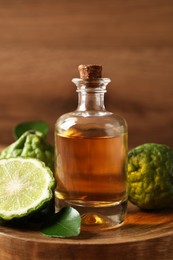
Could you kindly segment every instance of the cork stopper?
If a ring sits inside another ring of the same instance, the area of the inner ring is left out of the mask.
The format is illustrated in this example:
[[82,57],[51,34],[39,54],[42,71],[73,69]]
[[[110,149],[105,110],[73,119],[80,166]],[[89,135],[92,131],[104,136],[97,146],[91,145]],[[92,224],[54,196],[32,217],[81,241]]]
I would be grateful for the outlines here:
[[90,64],[92,65],[79,65],[78,70],[79,70],[80,78],[85,79],[91,79],[102,78],[102,66],[100,65],[96,65]]

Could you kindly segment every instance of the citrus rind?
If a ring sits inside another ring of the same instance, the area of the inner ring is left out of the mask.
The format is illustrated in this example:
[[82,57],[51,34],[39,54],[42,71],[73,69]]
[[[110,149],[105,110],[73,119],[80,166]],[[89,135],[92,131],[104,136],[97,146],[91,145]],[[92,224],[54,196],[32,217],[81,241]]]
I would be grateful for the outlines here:
[[128,187],[129,201],[140,208],[148,210],[160,209],[169,207],[173,205],[173,152],[172,148],[162,144],[150,143],[146,143],[148,144],[143,144],[131,150],[128,155]]
[[51,200],[54,194],[55,182],[52,171],[42,162],[36,159],[17,157],[19,158],[15,158],[5,159],[0,160],[0,218],[4,220],[11,220],[14,218],[20,218],[28,215],[42,208],[47,202]]

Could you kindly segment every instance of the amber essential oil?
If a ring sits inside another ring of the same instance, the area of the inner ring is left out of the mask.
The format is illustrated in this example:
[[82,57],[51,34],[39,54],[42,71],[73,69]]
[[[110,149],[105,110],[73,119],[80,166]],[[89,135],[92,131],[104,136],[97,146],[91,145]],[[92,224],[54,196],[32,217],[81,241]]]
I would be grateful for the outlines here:
[[57,185],[55,194],[58,208],[65,206],[73,206],[81,213],[82,219],[82,229],[88,231],[97,231],[115,228],[121,225],[124,221],[127,209],[127,145],[128,141],[127,124],[123,118],[105,110],[103,99],[105,91],[105,87],[109,80],[100,78],[96,79],[73,79],[78,88],[79,98],[79,103],[76,111],[62,115],[57,121],[55,131],[56,162],[55,167],[55,176]]

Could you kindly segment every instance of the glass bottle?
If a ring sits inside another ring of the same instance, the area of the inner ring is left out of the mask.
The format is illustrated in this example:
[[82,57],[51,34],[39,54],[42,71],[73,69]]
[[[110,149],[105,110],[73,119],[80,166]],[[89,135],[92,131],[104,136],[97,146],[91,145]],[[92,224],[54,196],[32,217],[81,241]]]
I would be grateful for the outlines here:
[[111,81],[109,78],[102,78],[102,66],[98,65],[79,65],[80,78],[75,78],[71,81],[77,86],[78,98],[78,105],[76,110],[63,115],[57,120],[55,128],[55,151],[56,155],[55,174],[57,185],[55,194],[58,208],[65,206],[71,206],[77,209],[81,213],[82,219],[82,230],[93,231],[111,229],[120,226],[124,221],[127,209],[127,148],[128,138],[126,121],[121,117],[110,112],[106,111],[104,104],[104,96],[107,84]]

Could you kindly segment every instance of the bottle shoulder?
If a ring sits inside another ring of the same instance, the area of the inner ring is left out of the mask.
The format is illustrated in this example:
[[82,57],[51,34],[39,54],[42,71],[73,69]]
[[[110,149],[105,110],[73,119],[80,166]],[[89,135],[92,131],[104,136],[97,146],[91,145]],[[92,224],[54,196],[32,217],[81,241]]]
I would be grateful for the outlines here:
[[92,112],[86,111],[76,111],[68,113],[67,113],[59,117],[59,118],[56,123],[55,130],[58,133],[63,135],[67,135],[69,133],[73,133],[83,135],[106,135],[113,136],[118,135],[123,133],[127,133],[127,125],[126,120],[122,117],[111,112],[105,111]]
[[105,116],[119,117],[121,118],[122,116],[112,112],[105,110],[84,110],[86,111],[74,110],[76,111],[69,112],[61,115],[58,119],[59,121],[59,118],[64,118],[77,116],[75,117],[90,117]]

